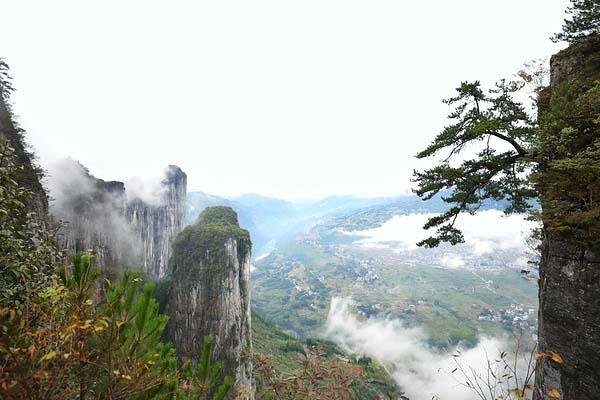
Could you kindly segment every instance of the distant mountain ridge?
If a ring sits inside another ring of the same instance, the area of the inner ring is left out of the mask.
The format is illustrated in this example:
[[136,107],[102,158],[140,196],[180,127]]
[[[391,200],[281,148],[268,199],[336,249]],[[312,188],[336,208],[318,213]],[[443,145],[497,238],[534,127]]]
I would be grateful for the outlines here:
[[[443,201],[442,197],[450,193],[442,192],[429,201],[424,201],[417,196],[412,194],[389,197],[364,198],[352,196],[338,195],[310,201],[289,201],[256,194],[246,194],[233,198],[227,198],[198,191],[187,193],[185,224],[189,225],[194,223],[198,216],[207,206],[230,206],[238,213],[240,225],[251,232],[254,249],[254,257],[259,257],[270,252],[286,241],[318,224],[325,224],[330,221],[336,225],[348,223],[347,230],[375,228],[395,215],[415,213],[439,213],[448,209],[449,205]],[[489,200],[480,209],[503,209],[508,202]]]
[[279,242],[328,219],[343,216],[364,208],[391,204],[400,199],[395,197],[387,198],[361,198],[350,196],[333,196],[313,201],[300,201],[296,202],[279,199],[256,194],[245,194],[238,197],[229,199],[198,191],[187,193],[185,224],[192,224],[206,207],[219,205],[232,207],[238,213],[240,225],[251,232],[255,250],[255,256],[259,256],[273,250]]

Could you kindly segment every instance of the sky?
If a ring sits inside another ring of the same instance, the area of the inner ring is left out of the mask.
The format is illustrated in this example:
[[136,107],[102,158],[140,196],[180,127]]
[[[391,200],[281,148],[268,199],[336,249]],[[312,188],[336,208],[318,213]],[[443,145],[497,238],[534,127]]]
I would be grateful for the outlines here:
[[486,85],[515,73],[527,60],[549,57],[565,45],[551,43],[549,36],[560,30],[568,0],[354,1],[350,0],[260,1],[97,1],[1,1],[3,18],[0,27],[0,55],[10,65],[16,91],[12,98],[14,110],[43,166],[58,158],[71,157],[85,164],[95,176],[105,179],[149,178],[159,176],[168,164],[178,164],[188,175],[188,190],[227,196],[256,193],[289,199],[312,198],[338,194],[365,196],[397,195],[409,191],[412,171],[428,164],[413,157],[443,128],[448,110],[443,102],[463,80],[480,80]]

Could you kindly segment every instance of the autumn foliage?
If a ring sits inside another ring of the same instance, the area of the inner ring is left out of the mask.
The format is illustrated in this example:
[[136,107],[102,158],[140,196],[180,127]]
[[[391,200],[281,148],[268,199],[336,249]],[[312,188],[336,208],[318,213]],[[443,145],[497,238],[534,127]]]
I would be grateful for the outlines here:
[[273,400],[310,399],[319,400],[349,400],[352,394],[351,383],[362,375],[362,368],[326,359],[317,348],[310,348],[306,347],[302,356],[302,369],[295,374],[283,375],[276,373],[269,359],[259,354],[254,355],[254,369],[257,382],[257,398]]
[[[173,347],[162,342],[161,338],[168,318],[158,313],[158,305],[153,296],[153,284],[143,284],[140,273],[125,272],[117,285],[105,280],[104,285],[97,285],[97,274],[90,255],[79,254],[74,257],[73,266],[59,270],[59,282],[42,290],[21,312],[6,308],[0,311],[2,334],[0,341],[0,397],[4,399],[67,399],[71,398],[116,399],[224,399],[233,384],[230,378],[222,379],[220,366],[209,363],[212,341],[207,339],[201,360],[207,360],[196,367],[188,364],[179,369]],[[95,293],[100,299],[93,299]]]

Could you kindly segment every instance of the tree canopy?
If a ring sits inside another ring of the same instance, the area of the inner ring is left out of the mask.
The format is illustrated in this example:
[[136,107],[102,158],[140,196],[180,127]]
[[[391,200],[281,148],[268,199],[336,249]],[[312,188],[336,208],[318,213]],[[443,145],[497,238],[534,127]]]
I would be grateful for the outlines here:
[[[592,35],[557,54],[559,60],[567,58],[579,60],[578,71],[567,77],[557,77],[550,86],[543,88],[543,81],[535,78],[542,70],[534,70],[532,75],[525,72],[519,73],[520,81],[503,80],[485,92],[479,82],[463,82],[456,90],[458,95],[444,101],[453,108],[448,116],[450,122],[426,149],[417,154],[418,159],[436,156],[443,152],[448,152],[434,167],[421,172],[415,171],[414,180],[418,186],[416,193],[426,200],[441,192],[443,200],[451,205],[446,212],[432,218],[426,223],[425,228],[437,228],[436,234],[420,242],[421,246],[434,247],[445,241],[455,245],[465,240],[454,224],[462,211],[473,213],[487,200],[503,200],[506,204],[505,213],[530,211],[536,197],[540,201],[541,213],[536,213],[541,217],[544,232],[555,232],[588,246],[600,247],[600,205],[596,199],[600,186],[600,117],[600,68],[594,52],[600,42],[599,35]],[[537,115],[531,115],[520,99],[519,91],[532,81],[535,86]]]
[[592,34],[596,34],[600,33],[600,0],[571,0],[572,5],[567,10],[567,14],[573,15],[571,19],[565,19],[561,32],[553,36],[552,40],[556,42],[560,41],[575,42]]
[[[531,200],[536,194],[527,178],[529,167],[534,158],[533,142],[536,134],[535,122],[522,104],[515,99],[515,94],[524,87],[524,82],[510,82],[502,80],[492,89],[484,91],[479,82],[463,82],[456,90],[458,95],[444,101],[453,108],[448,117],[451,121],[426,149],[417,154],[418,159],[434,156],[444,150],[449,152],[436,166],[422,172],[414,171],[414,180],[418,185],[417,194],[426,200],[449,188],[453,191],[442,199],[452,205],[446,212],[429,220],[425,225],[426,229],[437,227],[436,235],[421,241],[420,246],[434,247],[444,241],[455,245],[464,241],[462,233],[454,225],[461,211],[474,213],[486,199],[498,200],[507,199],[506,213],[523,212],[530,208]],[[459,155],[464,155],[466,150],[472,151],[476,147],[476,153],[474,157],[456,161]]]

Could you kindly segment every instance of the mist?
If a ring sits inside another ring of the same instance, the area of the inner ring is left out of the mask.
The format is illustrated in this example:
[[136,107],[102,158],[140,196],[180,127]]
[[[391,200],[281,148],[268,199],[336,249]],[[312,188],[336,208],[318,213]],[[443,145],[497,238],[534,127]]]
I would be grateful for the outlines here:
[[[454,246],[441,245],[436,251],[429,250],[431,256],[436,256],[438,265],[450,268],[460,268],[469,265],[463,257],[467,254],[471,256],[488,256],[492,257],[499,252],[508,253],[514,266],[525,267],[530,256],[526,244],[531,231],[535,227],[535,223],[525,220],[522,215],[511,215],[507,216],[501,211],[492,209],[478,212],[473,215],[464,213],[458,217],[456,226],[463,232],[465,243]],[[414,213],[394,216],[379,227],[360,231],[346,232],[344,233],[360,237],[358,244],[367,247],[387,248],[397,253],[417,251],[419,247],[415,244],[435,232],[423,230],[423,226],[428,219],[438,214],[430,213]]]
[[[514,348],[514,344],[507,340],[495,338],[481,338],[477,346],[470,349],[461,349],[459,357],[454,357],[457,349],[441,350],[431,348],[426,343],[426,336],[420,329],[406,327],[400,320],[375,318],[359,319],[352,310],[353,303],[350,298],[332,298],[326,325],[325,336],[356,355],[366,355],[376,360],[385,367],[399,386],[411,400],[429,400],[433,398],[459,400],[474,400],[479,398],[475,392],[461,384],[465,382],[459,371],[452,372],[457,366],[457,362],[483,376],[488,372],[488,361],[499,357],[500,353]],[[507,385],[499,385],[498,391],[509,389]]]
[[164,204],[168,190],[164,183],[166,172],[160,177],[150,179],[135,177],[127,180],[126,184],[116,181],[106,181],[96,178],[82,165],[76,161],[69,158],[55,161],[46,166],[46,185],[50,198],[50,211],[56,221],[63,225],[57,234],[60,247],[72,251],[93,251],[98,265],[132,268],[141,268],[143,246],[141,233],[128,217],[128,211],[135,201],[141,201],[145,206],[158,207]]
[[[127,192],[127,197],[129,201],[137,199],[149,205],[158,206],[164,202],[164,196],[168,189],[162,184],[163,178],[155,177],[145,177],[135,176],[126,179],[125,184]],[[164,177],[167,170],[163,170],[162,176]]]
[[71,159],[62,159],[47,165],[46,185],[50,198],[50,212],[62,226],[58,233],[58,241],[60,246],[71,251],[93,251],[100,266],[118,262],[129,267],[137,267],[141,240],[125,217],[126,200],[123,183],[117,182],[104,182],[93,177],[85,167],[78,162]]

